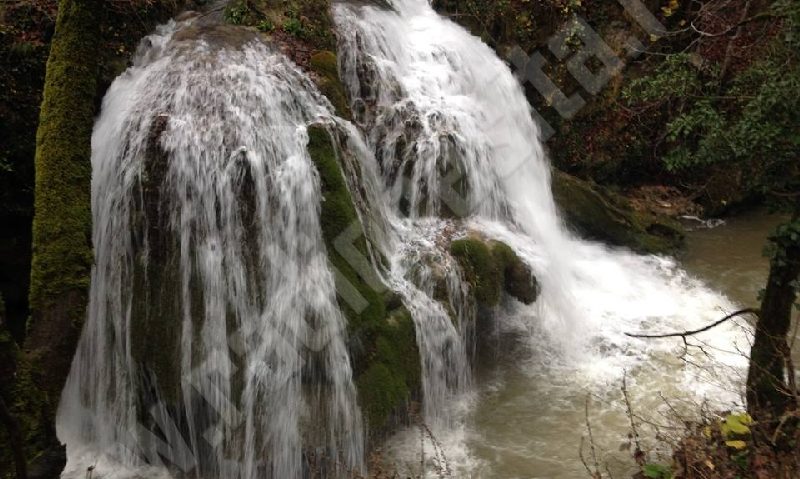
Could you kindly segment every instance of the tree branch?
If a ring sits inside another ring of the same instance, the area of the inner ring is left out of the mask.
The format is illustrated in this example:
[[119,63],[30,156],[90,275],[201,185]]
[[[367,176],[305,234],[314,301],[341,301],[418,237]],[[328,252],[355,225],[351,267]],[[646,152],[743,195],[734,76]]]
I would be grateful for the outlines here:
[[740,310],[730,314],[723,318],[711,324],[699,329],[695,330],[681,332],[661,334],[655,334],[653,335],[647,334],[624,333],[629,337],[650,339],[671,338],[679,337],[685,339],[690,336],[704,332],[716,327],[733,318],[748,313],[758,316],[758,310],[751,308],[745,308],[747,309]]

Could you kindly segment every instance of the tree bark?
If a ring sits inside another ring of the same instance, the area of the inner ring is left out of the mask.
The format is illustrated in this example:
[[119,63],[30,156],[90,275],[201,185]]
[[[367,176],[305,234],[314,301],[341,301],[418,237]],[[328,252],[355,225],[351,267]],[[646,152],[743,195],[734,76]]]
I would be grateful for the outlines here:
[[770,239],[776,247],[775,255],[771,262],[770,273],[761,306],[760,316],[756,326],[755,340],[751,350],[750,365],[747,382],[747,396],[748,410],[753,417],[763,421],[779,419],[790,407],[795,406],[786,381],[786,363],[790,350],[787,338],[791,323],[792,309],[797,297],[796,284],[800,271],[800,224],[799,211],[795,211],[794,216],[789,224],[782,226],[779,232]]
[[35,164],[35,189],[30,301],[31,315],[14,389],[21,411],[13,411],[25,416],[28,455],[46,450],[56,450],[55,415],[85,317],[92,262],[90,185],[91,181],[91,138],[98,94],[99,54],[101,35],[99,16],[103,10],[102,0],[61,0],[47,67],[37,137]]

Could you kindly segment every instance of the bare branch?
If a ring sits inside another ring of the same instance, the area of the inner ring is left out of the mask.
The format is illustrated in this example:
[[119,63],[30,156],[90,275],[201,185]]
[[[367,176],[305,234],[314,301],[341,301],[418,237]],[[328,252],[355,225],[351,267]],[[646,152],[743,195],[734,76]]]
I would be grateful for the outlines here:
[[687,337],[695,335],[709,330],[722,324],[731,319],[748,313],[758,316],[758,310],[751,308],[746,308],[732,313],[717,321],[700,329],[688,331],[672,333],[650,335],[650,334],[625,333],[625,335],[629,337],[649,339],[674,338],[681,337],[685,342]]

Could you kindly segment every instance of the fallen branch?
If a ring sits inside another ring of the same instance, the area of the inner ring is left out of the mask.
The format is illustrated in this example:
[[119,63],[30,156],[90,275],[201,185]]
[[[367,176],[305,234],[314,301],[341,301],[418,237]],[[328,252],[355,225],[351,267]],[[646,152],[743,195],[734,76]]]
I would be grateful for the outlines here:
[[702,328],[695,330],[681,332],[660,334],[649,334],[625,333],[625,335],[629,337],[649,339],[674,338],[679,337],[685,340],[688,336],[692,336],[709,330],[724,323],[729,320],[735,317],[750,313],[758,316],[758,310],[751,308],[744,309],[734,312],[715,322]]

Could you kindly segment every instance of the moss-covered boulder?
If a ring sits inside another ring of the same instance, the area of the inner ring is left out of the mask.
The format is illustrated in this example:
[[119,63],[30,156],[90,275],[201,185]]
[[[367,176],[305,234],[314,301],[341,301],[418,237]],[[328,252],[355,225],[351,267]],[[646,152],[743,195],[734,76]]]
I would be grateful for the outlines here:
[[476,301],[481,305],[491,307],[499,304],[503,291],[526,304],[532,304],[538,296],[539,290],[538,284],[530,269],[507,244],[496,241],[487,241],[475,236],[453,241],[450,246],[450,252],[458,260],[464,271],[467,280],[472,286]]
[[[421,368],[413,322],[409,313],[402,308],[389,312],[385,295],[376,289],[373,282],[360,273],[371,268],[366,238],[339,161],[334,137],[324,126],[312,126],[309,130],[308,151],[317,168],[321,182],[322,195],[321,210],[321,226],[330,264],[335,273],[337,292],[355,292],[365,301],[357,302],[344,299],[348,294],[339,294],[339,303],[348,323],[351,361],[361,407],[365,414],[369,434],[373,437],[387,432],[393,421],[404,417],[411,399],[419,393]],[[360,259],[345,257],[336,245],[336,240],[345,231],[352,231],[351,227],[357,229],[357,238],[352,245],[360,254]]]
[[330,51],[320,51],[311,56],[310,60],[309,67],[313,74],[314,79],[321,92],[325,95],[335,108],[337,114],[343,118],[350,119],[351,115],[346,92],[344,85],[339,78],[338,71],[338,64],[336,54]]
[[626,200],[598,186],[560,172],[554,172],[552,183],[553,195],[568,224],[583,236],[615,245],[627,247],[639,252],[648,253],[670,253],[682,248],[684,240],[684,231],[678,222],[668,217],[634,211]]

